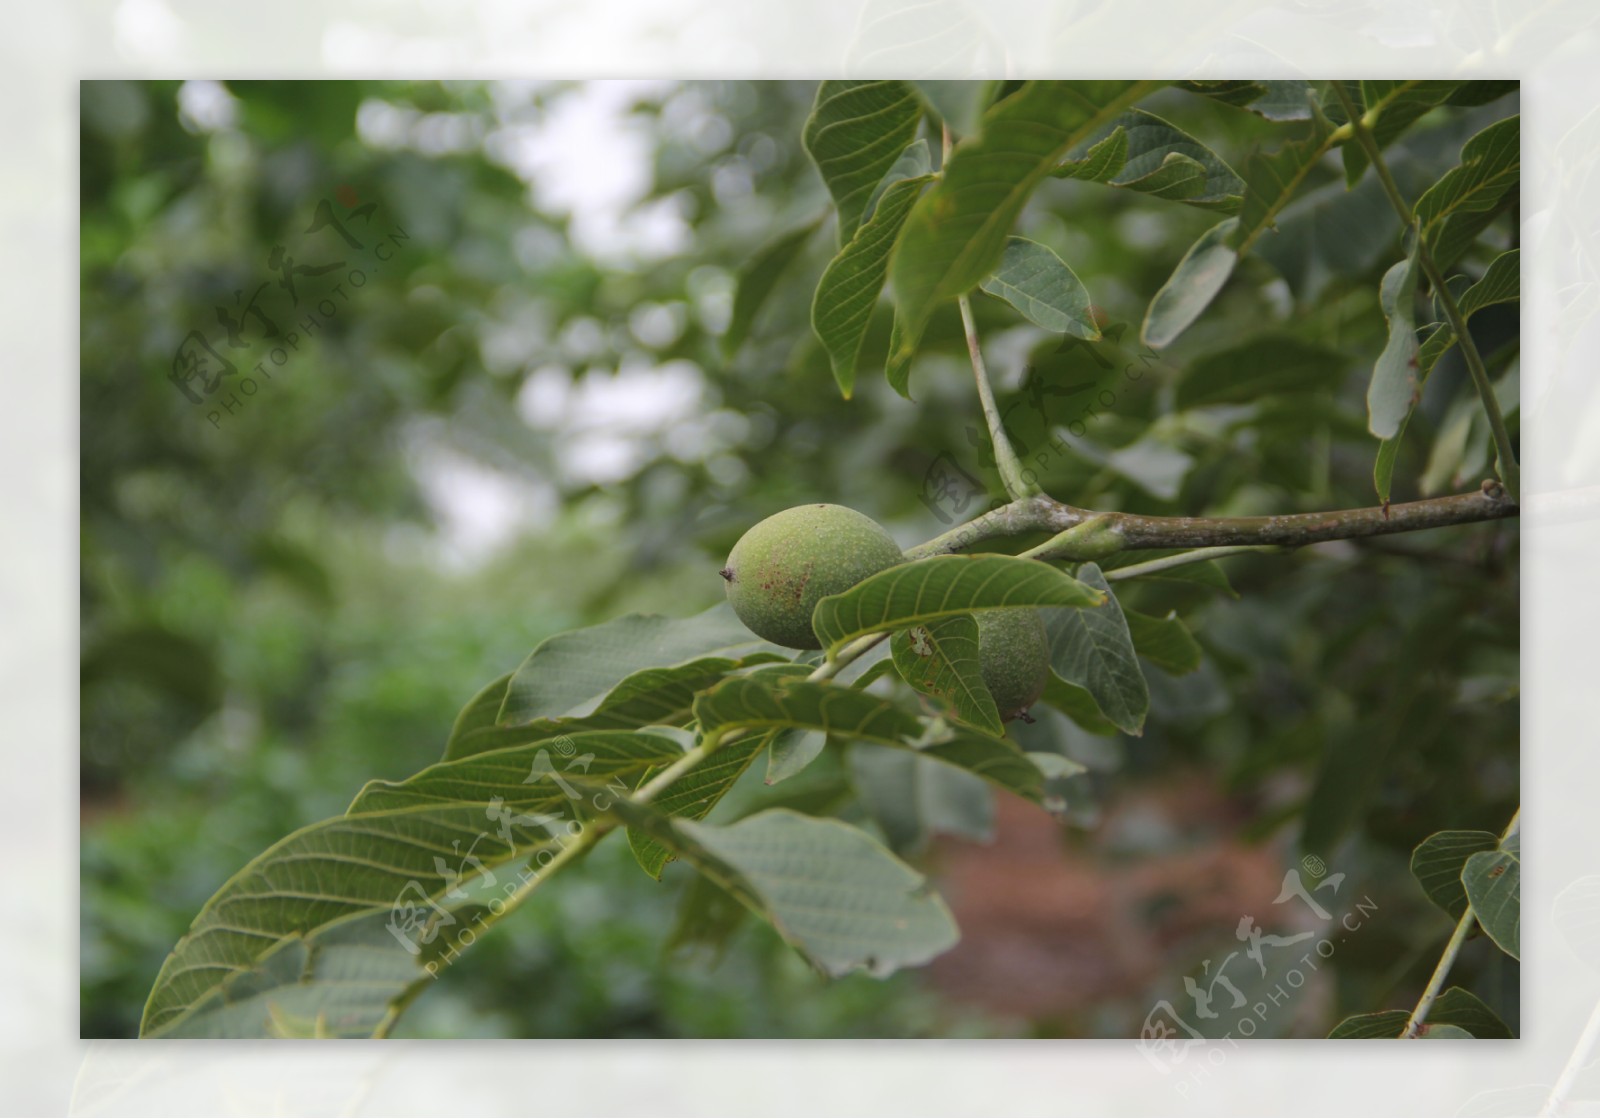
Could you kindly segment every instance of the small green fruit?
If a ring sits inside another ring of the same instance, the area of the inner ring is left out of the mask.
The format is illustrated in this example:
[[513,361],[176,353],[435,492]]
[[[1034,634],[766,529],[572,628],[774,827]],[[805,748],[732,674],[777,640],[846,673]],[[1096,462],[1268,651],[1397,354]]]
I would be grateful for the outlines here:
[[1041,697],[1049,680],[1050,658],[1048,639],[1043,619],[1038,610],[1030,608],[979,611],[975,614],[979,629],[979,657],[981,676],[1005,722],[1021,716]]
[[904,562],[904,556],[889,534],[871,518],[845,507],[826,503],[789,508],[760,522],[748,530],[731,550],[723,575],[729,600],[737,616],[752,632],[773,643],[796,649],[816,649],[822,647],[811,626],[812,613],[819,599],[842,592],[882,570]]

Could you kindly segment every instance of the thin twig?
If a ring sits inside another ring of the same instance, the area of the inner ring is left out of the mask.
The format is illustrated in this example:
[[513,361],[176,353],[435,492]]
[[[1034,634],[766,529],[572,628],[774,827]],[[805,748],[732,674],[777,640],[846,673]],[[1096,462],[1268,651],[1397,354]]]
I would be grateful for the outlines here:
[[1465,318],[1441,271],[1434,260],[1411,207],[1401,193],[1370,130],[1370,123],[1358,110],[1337,80],[1332,85],[1345,109],[1354,135],[1365,151],[1391,204],[1403,222],[1416,235],[1418,259],[1445,313],[1468,368],[1488,419],[1496,446],[1500,476],[1514,501],[1520,496],[1520,471],[1503,415],[1480,353],[1468,330]]
[[[1008,496],[1013,500],[1024,498],[1039,492],[1038,487],[1025,482],[1021,465],[1009,441],[993,394],[968,298],[963,294],[957,300],[981,406],[989,432],[999,474]],[[941,125],[941,175],[945,173],[952,153],[953,139],[948,124]]]
[[1234,546],[1197,549],[1115,569],[1104,573],[1108,582],[1131,579],[1156,573],[1199,562],[1252,552],[1275,552],[1282,549],[1274,545],[1241,545]]
[[968,298],[964,295],[957,299],[979,398],[995,455],[997,468],[1008,495],[1015,500],[1039,493],[1038,487],[1026,481],[1021,464],[1004,429],[1002,418],[994,398]]

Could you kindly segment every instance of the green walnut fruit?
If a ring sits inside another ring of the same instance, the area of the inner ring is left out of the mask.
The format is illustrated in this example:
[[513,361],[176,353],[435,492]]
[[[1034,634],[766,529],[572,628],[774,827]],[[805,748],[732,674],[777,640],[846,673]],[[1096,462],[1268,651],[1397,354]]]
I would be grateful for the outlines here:
[[846,507],[826,503],[793,507],[771,516],[750,528],[735,545],[722,572],[728,597],[737,616],[751,631],[766,640],[789,648],[814,649],[822,647],[810,624],[818,600],[842,592],[882,570],[904,562],[904,556],[889,534],[871,518]]
[[979,659],[982,678],[993,698],[1003,721],[1025,716],[1027,711],[1043,694],[1050,675],[1049,643],[1044,623],[1038,610],[1029,608],[980,611],[976,615],[979,632]]

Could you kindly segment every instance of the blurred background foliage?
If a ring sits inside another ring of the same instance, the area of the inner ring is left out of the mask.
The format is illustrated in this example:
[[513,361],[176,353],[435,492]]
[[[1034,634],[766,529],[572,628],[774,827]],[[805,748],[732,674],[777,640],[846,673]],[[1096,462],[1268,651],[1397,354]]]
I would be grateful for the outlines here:
[[[953,310],[933,322],[906,403],[871,373],[841,402],[808,322],[811,291],[835,244],[831,224],[810,234],[738,347],[724,345],[740,271],[762,246],[816,221],[826,196],[799,143],[812,83],[85,82],[81,88],[82,1036],[130,1036],[159,963],[210,894],[247,860],[296,827],[340,812],[367,778],[402,778],[436,759],[459,706],[548,635],[638,609],[685,616],[720,599],[722,557],[749,523],[798,501],[841,501],[877,517],[907,546],[948,528],[924,498],[927,470],[941,454],[997,495]],[[755,922],[711,947],[671,932],[691,874],[648,882],[620,843],[607,844],[461,959],[401,1022],[409,1036],[1133,1036],[1157,999],[1184,1005],[1184,979],[1233,948],[1239,917],[1268,921],[1285,870],[1310,853],[1347,878],[1339,903],[1368,896],[1377,911],[1261,1033],[1320,1036],[1343,1015],[1413,1002],[1451,926],[1407,874],[1410,848],[1439,828],[1502,829],[1518,802],[1518,593],[1514,521],[1228,561],[1239,599],[1180,584],[1142,583],[1124,601],[1145,613],[1181,612],[1208,655],[1201,670],[1179,677],[1147,664],[1154,708],[1144,736],[1093,737],[1053,712],[1025,730],[1086,761],[1065,829],[1008,802],[965,839],[884,830],[935,875],[964,929],[963,945],[923,972],[826,982]],[[1330,161],[1205,316],[1138,382],[1106,381],[1116,397],[1063,452],[1050,436],[1083,414],[1064,382],[1104,374],[1088,346],[1065,353],[996,299],[975,300],[1010,430],[1050,492],[1082,506],[1202,514],[1302,511],[1373,503],[1364,380],[1385,336],[1377,280],[1398,255],[1399,227],[1370,175],[1351,193]],[[1133,356],[1142,308],[1214,215],[1086,182],[1048,182],[1025,212],[1021,231],[1057,250],[1126,335],[1099,350],[1118,367]],[[1184,370],[1266,331],[1337,352],[1339,377],[1179,411],[1174,392]],[[1396,499],[1480,481],[1489,461],[1482,431],[1443,443],[1465,374],[1454,350],[1433,375],[1396,471]],[[1514,96],[1480,109],[1435,111],[1390,150],[1397,178],[1412,197],[1447,168],[1474,130],[1515,110]],[[1240,167],[1253,146],[1281,143],[1283,124],[1171,90],[1145,103]],[[872,798],[870,767],[826,755],[790,798],[820,811]],[[1517,965],[1475,942],[1452,973],[1517,1027]],[[197,405],[167,376],[192,330],[240,369]],[[1481,347],[1515,373],[1516,306],[1475,317]],[[1462,265],[1474,274],[1517,236],[1514,206]],[[868,369],[880,367],[890,325],[885,304],[867,339]],[[758,775],[723,808],[763,796]],[[316,219],[324,202],[350,239]]]

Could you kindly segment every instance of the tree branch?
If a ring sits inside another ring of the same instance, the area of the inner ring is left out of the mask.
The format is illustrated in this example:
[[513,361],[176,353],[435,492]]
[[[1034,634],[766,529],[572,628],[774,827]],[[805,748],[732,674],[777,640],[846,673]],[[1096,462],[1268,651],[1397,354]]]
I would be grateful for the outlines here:
[[961,526],[906,552],[908,561],[959,551],[985,540],[1034,532],[1055,532],[1056,538],[1025,553],[1032,558],[1084,561],[1127,550],[1278,546],[1292,548],[1326,541],[1380,536],[1517,517],[1521,508],[1498,483],[1487,480],[1479,491],[1377,507],[1282,515],[1220,518],[1159,516],[1081,509],[1040,494],[997,507]]

